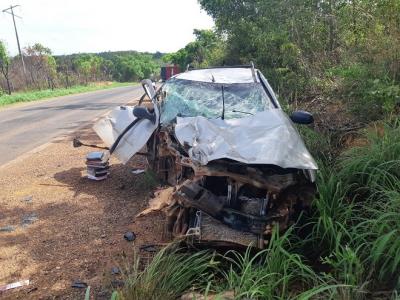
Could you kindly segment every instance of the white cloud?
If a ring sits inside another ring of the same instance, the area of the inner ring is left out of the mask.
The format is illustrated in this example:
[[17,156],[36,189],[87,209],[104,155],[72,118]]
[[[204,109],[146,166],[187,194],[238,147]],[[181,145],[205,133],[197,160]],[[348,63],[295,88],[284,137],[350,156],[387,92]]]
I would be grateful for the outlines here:
[[[52,49],[55,54],[64,54],[80,52],[90,52],[124,50],[153,51],[169,52],[178,50],[194,39],[192,32],[194,28],[205,29],[212,28],[214,24],[212,20],[200,7],[196,0],[117,0],[113,1],[99,0],[20,0],[15,3],[22,6],[15,9],[15,13],[21,15],[23,19],[16,19],[22,47],[39,42]],[[0,39],[6,42],[8,48],[13,55],[17,54],[17,48],[11,15],[0,13]],[[9,6],[9,1],[0,0],[0,10]]]

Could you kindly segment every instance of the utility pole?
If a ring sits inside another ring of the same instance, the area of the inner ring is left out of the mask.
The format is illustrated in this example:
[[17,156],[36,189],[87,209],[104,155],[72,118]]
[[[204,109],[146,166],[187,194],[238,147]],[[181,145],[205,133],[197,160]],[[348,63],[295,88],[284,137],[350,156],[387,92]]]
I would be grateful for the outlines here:
[[14,14],[13,9],[14,8],[19,6],[21,5],[14,5],[13,7],[11,4],[9,8],[3,10],[3,12],[12,15],[13,23],[15,31],[16,37],[19,53],[21,60],[23,68],[23,72],[26,79],[26,72],[25,65],[23,57],[21,50],[18,34],[15,19],[15,17],[22,18]]

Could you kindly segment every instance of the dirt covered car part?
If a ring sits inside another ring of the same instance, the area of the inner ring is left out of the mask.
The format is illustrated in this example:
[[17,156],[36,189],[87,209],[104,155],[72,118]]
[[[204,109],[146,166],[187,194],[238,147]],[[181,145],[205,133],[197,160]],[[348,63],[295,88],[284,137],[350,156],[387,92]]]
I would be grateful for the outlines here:
[[[192,236],[198,241],[220,244],[234,243],[246,246],[250,243],[262,248],[269,239],[272,228],[278,224],[280,230],[284,230],[296,221],[301,212],[308,209],[315,194],[315,185],[310,181],[302,170],[291,169],[287,170],[271,165],[260,165],[252,166],[229,160],[218,160],[203,166],[195,163],[182,153],[186,151],[178,144],[170,145],[172,139],[168,138],[158,143],[158,158],[155,170],[160,178],[177,187],[166,210],[167,220],[166,231],[173,237]],[[160,132],[160,138],[166,137],[166,132]]]
[[[192,70],[173,76],[156,93],[149,81],[144,81],[143,86],[151,103],[146,105],[141,101],[138,107],[118,107],[109,116],[95,123],[94,129],[110,148],[124,131],[113,153],[124,163],[141,150],[146,148],[146,155],[149,165],[162,181],[172,186],[160,199],[153,199],[148,209],[140,215],[156,210],[164,210],[166,218],[165,233],[168,238],[189,238],[194,241],[223,244],[255,245],[264,248],[274,227],[279,226],[279,230],[284,230],[297,220],[298,216],[310,206],[315,194],[315,172],[317,166],[292,123],[310,124],[313,120],[311,115],[305,112],[295,112],[289,117],[283,112],[271,87],[261,72],[251,65],[242,67],[227,67]],[[136,121],[135,125],[127,128]]]

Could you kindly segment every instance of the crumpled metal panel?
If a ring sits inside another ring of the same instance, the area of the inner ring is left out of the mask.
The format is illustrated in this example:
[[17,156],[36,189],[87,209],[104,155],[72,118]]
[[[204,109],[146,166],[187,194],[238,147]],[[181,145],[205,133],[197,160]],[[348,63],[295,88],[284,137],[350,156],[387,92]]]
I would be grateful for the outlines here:
[[293,168],[311,170],[319,169],[316,163],[306,148],[301,138],[288,117],[281,109],[273,109],[267,111],[261,112],[249,117],[237,119],[224,120],[220,119],[208,119],[200,116],[196,117],[177,118],[177,123],[175,127],[175,134],[177,138],[182,145],[186,144],[190,146],[189,154],[192,160],[198,161],[201,165],[206,165],[211,161],[218,159],[226,158],[249,164],[270,164],[279,166],[283,168]]
[[[158,126],[159,122],[159,111],[157,105],[154,105],[154,109],[156,116],[156,123],[154,124],[150,121],[146,119],[141,120],[129,131],[124,135],[113,153],[124,165],[133,155],[142,149],[151,136],[154,131]],[[134,106],[119,106],[112,110],[110,114],[103,118],[97,121],[93,127],[94,130],[106,145],[110,147],[127,126],[133,122],[136,118],[133,114]]]

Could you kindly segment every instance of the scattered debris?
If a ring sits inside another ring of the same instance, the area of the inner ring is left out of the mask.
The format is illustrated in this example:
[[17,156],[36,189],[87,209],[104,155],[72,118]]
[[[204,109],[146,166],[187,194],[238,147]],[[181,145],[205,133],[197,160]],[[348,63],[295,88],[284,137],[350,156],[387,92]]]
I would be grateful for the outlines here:
[[85,282],[80,281],[78,280],[79,281],[74,281],[71,286],[73,288],[87,288],[88,286],[89,285]]
[[28,214],[24,216],[23,216],[21,224],[24,228],[25,227],[32,224],[38,220],[39,219],[37,215],[34,213],[30,213],[32,214]]
[[87,177],[92,180],[96,180],[97,181],[106,179],[109,174],[109,154],[106,153],[108,152],[91,152],[89,153],[88,153],[86,158],[87,172]]
[[0,232],[11,232],[15,230],[16,228],[16,226],[9,225],[5,225],[7,226],[0,227]]
[[30,288],[27,292],[28,294],[38,290],[38,287],[34,287]]
[[152,198],[149,202],[149,207],[137,215],[136,217],[140,217],[150,213],[154,211],[162,210],[163,208],[167,207],[172,204],[172,196],[175,191],[175,187],[170,187],[163,189],[159,190],[154,193],[154,198]]
[[132,232],[126,232],[124,235],[125,240],[126,240],[130,242],[134,241],[136,238],[136,234]]
[[87,144],[82,142],[77,138],[79,137],[75,137],[73,140],[73,147],[76,148],[83,146],[94,148],[102,149],[106,150],[110,150],[108,149],[110,148],[101,146],[91,144]]
[[156,249],[155,245],[144,245],[139,248],[139,249],[143,251],[150,252],[157,252],[157,247]]
[[131,173],[136,175],[144,173],[146,170],[144,169],[139,169],[133,168],[131,172]]
[[7,290],[16,288],[24,286],[29,285],[30,281],[31,280],[23,280],[21,281],[20,281],[8,284],[1,286],[0,287],[0,292],[6,291]]
[[112,267],[111,271],[112,275],[116,275],[120,274],[120,269],[117,267]]
[[[201,300],[233,300],[236,298],[233,291],[227,291],[220,294],[216,294],[210,293],[206,296],[196,292],[190,292],[185,294],[181,296],[180,300],[194,300],[192,299]],[[242,298],[245,300],[250,300],[250,298]]]
[[23,197],[21,201],[28,203],[31,203],[33,199],[33,196],[32,195],[28,195],[28,196]]
[[[99,297],[99,299],[109,299],[109,291],[106,289],[104,289],[97,292],[97,297]],[[111,298],[111,300],[114,300],[112,299],[116,300],[114,299],[116,298]]]
[[111,283],[112,287],[115,288],[120,288],[124,286],[125,284],[126,283],[122,280],[112,280]]

